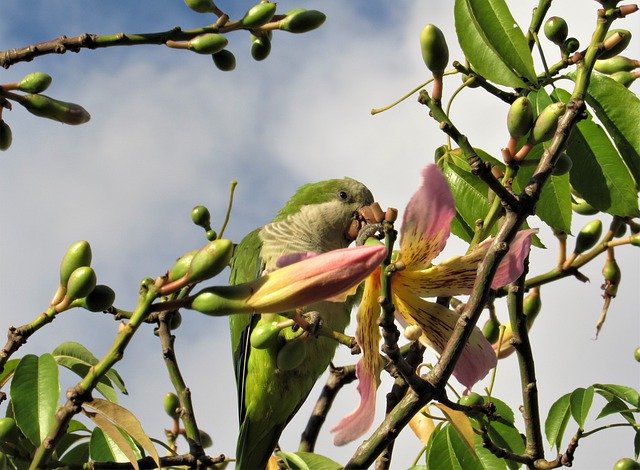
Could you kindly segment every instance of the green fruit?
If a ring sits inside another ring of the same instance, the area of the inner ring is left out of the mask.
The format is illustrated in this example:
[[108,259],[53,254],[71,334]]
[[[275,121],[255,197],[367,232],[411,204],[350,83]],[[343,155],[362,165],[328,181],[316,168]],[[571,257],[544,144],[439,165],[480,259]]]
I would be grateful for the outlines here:
[[217,239],[207,244],[194,255],[189,268],[189,282],[199,282],[210,278],[220,273],[228,264],[231,258],[233,251],[233,243],[227,239]]
[[279,334],[281,330],[277,325],[277,322],[263,322],[258,323],[251,333],[250,338],[250,343],[253,348],[260,349],[264,349],[268,348],[276,343]]
[[507,126],[510,136],[517,140],[527,134],[531,129],[533,125],[533,109],[530,101],[524,96],[520,96],[510,106],[507,117]]
[[207,448],[212,446],[213,442],[211,436],[203,430],[199,430],[200,443],[203,448]]
[[240,21],[243,26],[247,28],[257,28],[271,21],[276,11],[276,3],[260,3],[249,9]]
[[631,59],[623,56],[616,56],[603,60],[597,60],[594,66],[594,69],[605,74],[613,74],[617,72],[625,71],[628,72],[640,66],[640,61]]
[[553,176],[559,176],[563,175],[567,173],[572,169],[573,163],[570,157],[563,151],[558,159],[552,173]]
[[544,25],[544,33],[547,38],[556,45],[561,46],[567,37],[568,33],[568,26],[565,20],[561,17],[553,16],[546,21]]
[[27,109],[31,113],[37,116],[59,121],[60,122],[71,125],[77,125],[85,123],[90,120],[90,114],[81,106],[73,103],[65,102],[51,98],[45,95],[37,94],[26,94],[19,97],[17,101]]
[[564,112],[566,105],[560,101],[549,105],[540,113],[535,122],[531,134],[530,141],[535,144],[547,141],[552,138],[557,128],[558,120]]
[[201,205],[196,205],[192,210],[191,214],[191,218],[194,224],[209,230],[211,222],[209,210],[205,206]]
[[169,271],[168,276],[169,281],[174,281],[184,276],[188,271],[194,256],[199,250],[193,250],[180,257]]
[[73,271],[68,280],[67,287],[66,296],[71,300],[79,299],[88,296],[93,291],[96,286],[97,278],[93,269],[88,266],[82,266]]
[[52,81],[52,77],[45,73],[41,72],[34,72],[23,77],[21,81],[17,85],[17,89],[24,92],[29,93],[35,93],[33,94],[41,93],[48,88]]
[[185,4],[191,9],[199,13],[207,13],[216,11],[215,6],[212,0],[184,0]]
[[622,29],[613,29],[608,32],[605,39],[604,43],[615,34],[619,34],[620,38],[619,42],[618,42],[609,48],[603,51],[599,54],[598,59],[602,60],[611,58],[618,55],[626,49],[629,44],[631,40],[632,35],[630,31]]
[[620,282],[621,278],[621,272],[619,266],[615,260],[616,259],[608,258],[605,263],[602,272],[604,279],[610,283],[617,286]]
[[576,244],[574,250],[574,252],[579,254],[595,246],[601,235],[602,231],[602,223],[598,218],[585,225],[578,234],[576,238]]
[[115,292],[109,287],[105,285],[96,285],[94,289],[84,298],[84,308],[93,312],[99,312],[104,311],[111,307],[115,300]]
[[610,75],[611,78],[617,82],[628,88],[638,77],[635,73],[623,71],[619,71],[621,72],[616,72]]
[[562,46],[562,49],[567,53],[572,53],[578,50],[580,46],[580,45],[579,41],[575,38],[574,37],[570,37],[565,40]]
[[630,458],[620,458],[614,465],[613,470],[640,470],[640,465],[637,461]]
[[252,58],[257,61],[261,61],[267,58],[270,53],[271,49],[271,41],[267,35],[253,36],[252,34],[251,54]]
[[500,332],[500,322],[495,318],[489,318],[484,325],[482,329],[483,334],[489,343],[494,343],[498,341]]
[[295,339],[288,342],[282,346],[277,355],[276,362],[278,370],[287,371],[295,369],[302,364],[302,363],[306,358],[305,344],[300,340]]
[[449,52],[445,37],[441,30],[433,24],[427,24],[420,33],[420,44],[423,60],[428,69],[435,75],[442,75],[449,61]]
[[82,240],[75,243],[69,247],[62,260],[60,266],[60,285],[66,286],[71,275],[76,269],[85,266],[90,266],[92,258],[91,248],[88,242],[84,240]]
[[4,151],[8,149],[12,142],[12,132],[10,127],[4,120],[0,120],[0,150]]
[[572,207],[573,211],[581,215],[596,215],[599,211],[591,206],[590,204],[583,199],[579,198],[574,203],[572,200]]
[[535,319],[541,310],[541,306],[542,306],[540,294],[538,289],[532,289],[528,294],[523,300],[523,312],[526,317],[527,328],[530,329]]
[[326,15],[319,11],[315,10],[308,10],[297,8],[288,12],[287,11],[285,18],[279,22],[278,26],[280,30],[282,30],[293,33],[305,33],[321,26],[326,19]]
[[231,71],[235,69],[236,65],[236,59],[233,53],[225,49],[211,55],[214,63],[219,70],[224,71]]
[[465,406],[482,406],[485,402],[483,397],[477,393],[471,392],[467,394],[460,397],[458,403]]
[[178,418],[180,414],[180,402],[178,396],[172,392],[168,392],[163,399],[163,408],[167,415],[174,419]]
[[227,38],[221,34],[213,33],[207,33],[195,37],[189,41],[187,45],[188,49],[196,53],[212,55],[222,50],[227,46],[228,42]]
[[640,362],[640,347],[639,347],[635,349],[634,354],[634,359],[638,362]]

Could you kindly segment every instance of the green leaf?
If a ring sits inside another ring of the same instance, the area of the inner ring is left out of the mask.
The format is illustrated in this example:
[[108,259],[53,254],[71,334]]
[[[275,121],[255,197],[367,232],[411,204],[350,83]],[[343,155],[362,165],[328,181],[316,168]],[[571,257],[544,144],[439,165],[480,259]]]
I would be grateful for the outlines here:
[[639,458],[640,454],[640,430],[637,430],[634,439],[634,456],[636,460]]
[[577,388],[571,393],[570,400],[570,404],[571,414],[581,429],[584,429],[584,425],[593,401],[594,389],[592,386],[587,388]]
[[287,452],[281,451],[276,453],[281,458],[286,462],[290,469],[295,470],[340,470],[344,467],[336,462],[324,456],[309,452]]
[[84,464],[88,462],[89,458],[89,450],[90,442],[81,442],[74,446],[59,459],[61,462],[71,466],[72,465],[79,466]]
[[15,369],[20,361],[20,359],[9,359],[5,364],[4,369],[0,375],[0,389],[10,380],[14,373]]
[[562,443],[562,439],[571,415],[571,402],[570,404],[571,393],[567,393],[552,404],[545,422],[545,432],[548,442],[559,451]]
[[[137,462],[142,456],[138,448],[130,437],[120,433],[126,444],[123,445],[124,449],[109,436],[98,426],[93,430],[89,444],[89,453],[92,460],[103,462],[131,462],[133,466],[137,469]],[[130,459],[129,455],[133,456]]]
[[39,357],[34,355],[25,355],[16,368],[11,384],[10,392],[14,416],[18,426],[26,437],[36,446],[40,444],[53,428],[60,391],[58,379],[58,367],[52,354],[45,354]]
[[[80,440],[88,440],[90,436],[90,432],[84,424],[76,420],[71,420],[66,432],[60,439],[54,451],[54,457],[59,459],[59,456],[64,455],[66,451]],[[88,451],[88,445],[87,447],[87,453]]]
[[[91,366],[74,357],[66,356],[55,356],[57,363],[76,373],[79,376],[83,378],[88,374]],[[105,376],[100,378],[96,388],[105,398],[113,402],[118,402],[117,395],[110,380]]]
[[635,421],[628,405],[623,401],[621,399],[606,392],[598,391],[604,398],[608,400],[607,404],[604,406],[596,418],[599,419],[608,416],[612,414],[619,413],[629,422],[634,423]]
[[625,401],[631,405],[635,408],[640,408],[640,393],[636,390],[631,387],[621,385],[611,384],[594,384],[593,386],[598,393],[601,391],[607,392]]
[[[591,77],[586,99],[589,104],[610,135],[636,182],[636,186],[640,185],[640,127],[638,123],[640,119],[640,99],[631,91],[606,75],[594,73]],[[575,75],[570,73],[569,78],[575,79]]]
[[[518,454],[522,454],[526,448],[519,430],[514,425],[515,416],[513,412],[507,404],[500,400],[494,397],[485,397],[485,402],[491,401],[495,406],[498,419],[489,421],[489,436],[495,444],[510,451]],[[515,470],[521,466],[513,461],[506,462],[508,468]]]
[[476,455],[480,463],[482,469],[487,470],[507,470],[507,461],[496,456],[483,445],[483,441],[481,435],[475,435],[475,449]]
[[504,0],[456,0],[454,10],[456,31],[462,50],[474,69],[485,78],[499,84],[516,88],[525,87],[522,76],[534,85],[537,81],[532,56],[527,44],[526,38],[512,16]]
[[464,470],[477,468],[480,464],[474,453],[470,450],[465,441],[453,426],[446,425],[435,430],[429,442],[430,444],[426,459],[427,469],[432,470]]

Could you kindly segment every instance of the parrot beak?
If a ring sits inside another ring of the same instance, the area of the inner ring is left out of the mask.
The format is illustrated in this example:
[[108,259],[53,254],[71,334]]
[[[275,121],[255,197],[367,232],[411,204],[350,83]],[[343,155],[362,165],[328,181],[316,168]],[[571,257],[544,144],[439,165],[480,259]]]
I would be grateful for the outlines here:
[[374,202],[373,204],[362,207],[355,212],[354,212],[352,221],[345,235],[348,240],[352,241],[356,239],[361,229],[366,225],[380,223],[384,220],[385,214],[378,203]]

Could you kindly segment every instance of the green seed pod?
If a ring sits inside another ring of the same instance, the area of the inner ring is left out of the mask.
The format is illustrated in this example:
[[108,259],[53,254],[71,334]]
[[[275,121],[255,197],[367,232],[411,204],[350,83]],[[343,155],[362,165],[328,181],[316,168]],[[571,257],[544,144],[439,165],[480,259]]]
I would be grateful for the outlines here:
[[220,273],[228,264],[231,258],[233,251],[233,243],[227,239],[218,239],[211,242],[201,249],[194,255],[189,268],[189,282],[199,282],[210,278]]
[[260,3],[249,9],[240,21],[243,26],[247,28],[257,28],[271,21],[276,11],[276,3]]
[[231,71],[235,69],[236,65],[236,59],[233,53],[228,50],[224,49],[214,54],[212,54],[212,58],[215,65],[219,70],[224,71]]
[[205,206],[201,205],[196,205],[192,210],[191,214],[191,218],[194,224],[203,228],[208,229],[210,228],[211,219],[209,210]]
[[215,12],[215,6],[212,0],[184,0],[185,4],[191,9],[199,13],[204,13]]
[[227,38],[221,34],[213,33],[207,33],[195,37],[189,41],[187,45],[188,49],[196,53],[212,55],[222,50],[227,46],[228,42]]
[[572,37],[571,37],[566,39],[562,45],[562,50],[569,54],[574,52],[578,50],[580,46],[579,42],[576,38]]
[[580,254],[592,248],[596,244],[600,237],[602,232],[602,223],[598,218],[588,223],[581,229],[576,238],[576,244],[574,250],[575,253]]
[[82,240],[75,243],[69,247],[62,260],[60,266],[60,286],[66,286],[71,275],[76,269],[85,266],[90,266],[92,258],[91,248],[88,242],[84,240]]
[[23,77],[21,81],[17,85],[17,89],[23,92],[36,94],[44,91],[48,88],[52,81],[52,77],[45,73],[41,72],[34,72]]
[[611,58],[618,55],[626,49],[629,44],[631,40],[632,35],[630,31],[622,29],[613,29],[608,32],[604,41],[603,44],[607,45],[607,40],[616,34],[620,35],[620,40],[613,45],[604,50],[598,55],[598,59],[603,60]]
[[523,310],[526,320],[527,328],[530,329],[535,319],[541,310],[542,303],[541,302],[541,297],[538,289],[532,289],[525,297],[523,300]]
[[615,56],[608,59],[596,61],[594,67],[596,71],[606,74],[612,74],[618,72],[624,71],[628,72],[640,66],[640,61],[631,59],[623,56]]
[[489,318],[484,325],[482,329],[483,334],[489,343],[494,343],[498,341],[500,332],[500,322],[495,318]]
[[278,370],[285,371],[293,370],[302,364],[306,357],[305,345],[302,340],[295,339],[284,344],[277,354],[276,362]]
[[85,123],[90,120],[90,114],[82,107],[78,104],[60,101],[41,94],[27,94],[19,97],[18,101],[22,105],[31,113],[37,116],[54,120],[71,125],[77,125]]
[[71,300],[79,299],[88,296],[93,291],[96,286],[97,278],[93,269],[88,266],[82,266],[73,271],[68,280],[66,296]]
[[211,436],[203,430],[199,430],[200,443],[203,448],[207,448],[212,446],[213,442]]
[[547,141],[552,138],[557,128],[558,120],[564,112],[566,105],[560,101],[549,105],[544,109],[537,118],[533,127],[530,138],[530,141],[535,144]]
[[560,176],[565,174],[569,172],[573,165],[571,158],[563,151],[558,159],[554,168],[551,174],[555,176]]
[[573,211],[581,215],[596,215],[599,211],[591,206],[590,204],[583,199],[579,198],[575,198],[575,203],[572,199],[572,207]]
[[480,406],[484,404],[484,398],[476,392],[470,392],[469,394],[463,395],[459,398],[458,403],[465,406]]
[[544,33],[547,38],[556,45],[561,46],[567,37],[568,33],[568,26],[566,22],[563,18],[557,16],[553,16],[546,21],[544,25]]
[[619,71],[621,72],[616,72],[610,75],[612,79],[621,84],[627,88],[631,87],[629,86],[639,77],[635,73],[631,72],[623,71]]
[[172,330],[176,330],[181,326],[182,320],[182,316],[180,312],[179,311],[175,311],[171,316],[169,324],[170,329]]
[[180,414],[180,402],[178,397],[175,393],[169,392],[163,397],[163,408],[167,415],[174,419],[178,418]]
[[194,256],[199,250],[196,249],[188,252],[179,258],[169,271],[168,277],[169,281],[174,281],[184,276],[188,271]]
[[0,418],[0,441],[7,442],[12,440],[17,437],[17,427],[14,419],[10,417]]
[[258,323],[251,333],[250,338],[250,343],[253,348],[260,349],[265,349],[275,345],[281,330],[277,325],[277,322],[263,322]]
[[510,106],[507,117],[507,126],[510,136],[515,139],[519,139],[528,133],[531,129],[533,125],[533,109],[530,100],[524,96],[520,96]]
[[251,35],[251,55],[253,59],[257,61],[261,61],[267,58],[270,53],[271,49],[271,41],[267,35],[263,35],[257,36]]
[[305,33],[321,26],[326,19],[326,15],[319,11],[315,10],[308,10],[297,8],[286,13],[285,18],[279,22],[278,29],[293,33]]
[[427,24],[420,33],[420,44],[422,56],[425,64],[430,71],[435,75],[442,75],[449,61],[449,52],[445,37],[441,30],[433,24]]
[[613,470],[640,470],[640,465],[637,461],[630,458],[620,458],[614,465]]
[[12,142],[12,132],[10,127],[4,120],[0,120],[0,150],[3,151],[7,150],[10,146]]
[[112,306],[115,300],[115,292],[109,287],[105,285],[96,285],[94,289],[83,299],[83,307],[92,312],[101,312],[106,310]]

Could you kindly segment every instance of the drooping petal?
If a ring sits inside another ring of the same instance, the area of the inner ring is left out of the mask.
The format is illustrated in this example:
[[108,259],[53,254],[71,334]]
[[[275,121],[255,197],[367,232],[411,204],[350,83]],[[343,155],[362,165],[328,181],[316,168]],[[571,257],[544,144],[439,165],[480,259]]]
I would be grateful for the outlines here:
[[436,165],[430,164],[422,171],[423,181],[420,187],[410,200],[405,210],[401,229],[400,248],[400,258],[407,266],[417,269],[426,268],[430,263],[442,250],[450,233],[450,225],[455,213],[454,200],[445,178]]
[[[438,304],[422,300],[407,289],[394,289],[394,301],[397,312],[407,323],[419,325],[423,330],[421,342],[435,350],[438,354],[442,354],[460,315]],[[470,389],[473,385],[486,376],[489,371],[497,365],[496,355],[491,345],[483,335],[479,328],[475,327],[455,367],[453,374],[460,383]]]
[[360,396],[360,402],[356,409],[342,419],[331,430],[334,435],[334,445],[343,445],[360,437],[369,429],[373,421],[375,413],[375,404],[376,392],[380,382],[380,372],[382,368],[382,363],[379,352],[379,345],[381,337],[378,322],[380,311],[380,307],[377,299],[380,292],[380,270],[378,269],[365,280],[363,297],[358,310],[357,319],[356,339],[362,351],[362,355],[356,366],[356,374],[358,381],[357,390]]
[[531,236],[538,231],[534,229],[528,229],[519,231],[510,245],[508,252],[499,265],[491,286],[493,289],[497,289],[516,280],[522,273],[524,269],[524,261],[528,255],[531,245]]

